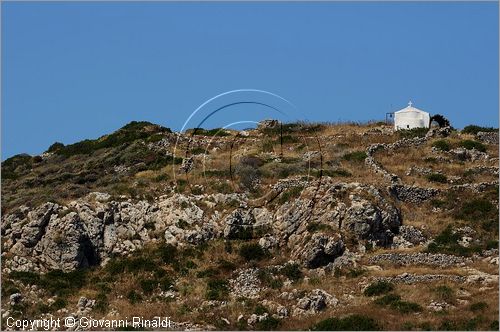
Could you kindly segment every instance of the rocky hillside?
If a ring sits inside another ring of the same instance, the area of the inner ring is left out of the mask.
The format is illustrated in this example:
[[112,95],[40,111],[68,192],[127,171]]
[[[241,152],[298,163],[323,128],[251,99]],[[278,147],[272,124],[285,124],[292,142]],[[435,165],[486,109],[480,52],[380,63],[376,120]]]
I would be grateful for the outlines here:
[[109,135],[68,145],[56,143],[40,156],[17,155],[2,162],[2,329],[7,318],[88,317],[109,319],[170,317],[174,329],[252,330],[303,329],[326,330],[498,330],[498,132],[470,125],[461,132],[448,127],[396,132],[383,124],[338,124],[280,123],[266,120],[256,129],[243,131],[192,129],[183,134],[146,122],[133,122]]

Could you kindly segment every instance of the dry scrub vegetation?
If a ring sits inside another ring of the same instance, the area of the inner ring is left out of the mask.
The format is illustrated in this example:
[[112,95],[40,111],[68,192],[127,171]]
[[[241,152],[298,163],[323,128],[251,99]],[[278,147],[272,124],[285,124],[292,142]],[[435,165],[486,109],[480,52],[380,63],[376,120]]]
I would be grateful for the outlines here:
[[[484,144],[488,160],[458,161],[450,155],[449,150],[475,140],[475,136],[454,131],[449,137],[431,139],[420,147],[377,152],[374,157],[386,170],[399,176],[404,184],[441,189],[435,198],[419,204],[396,202],[403,217],[403,224],[418,227],[428,239],[437,239],[432,247],[429,242],[400,250],[365,247],[366,252],[354,267],[349,267],[324,275],[300,266],[290,266],[283,274],[260,272],[261,298],[279,302],[290,309],[296,300],[279,300],[281,293],[294,289],[303,293],[319,288],[336,297],[340,303],[315,314],[279,319],[271,318],[274,311],[255,299],[233,297],[230,283],[238,269],[257,268],[261,271],[286,264],[290,257],[291,248],[259,252],[258,238],[230,240],[213,240],[201,245],[178,248],[162,243],[153,243],[127,257],[114,257],[104,266],[69,273],[55,272],[46,276],[31,272],[16,272],[2,276],[2,302],[8,302],[10,295],[34,285],[43,290],[36,305],[16,308],[11,312],[19,317],[32,317],[48,313],[60,318],[67,314],[60,309],[74,310],[81,296],[97,300],[91,315],[111,317],[117,311],[121,317],[142,316],[146,318],[170,316],[174,321],[191,323],[223,330],[255,329],[305,330],[309,329],[354,330],[498,330],[498,280],[490,285],[447,281],[407,284],[396,283],[378,295],[366,296],[363,291],[378,278],[408,273],[417,275],[438,274],[468,276],[465,267],[400,266],[385,262],[375,269],[369,262],[370,257],[385,253],[416,253],[429,251],[470,257],[498,247],[498,185],[479,193],[468,190],[454,190],[454,185],[497,181],[498,175],[487,171],[474,173],[471,169],[479,167],[498,167],[498,145]],[[175,134],[160,126],[141,122],[129,124],[115,133],[98,140],[66,146],[52,146],[44,157],[16,156],[2,163],[2,214],[6,213],[21,205],[34,206],[47,201],[65,203],[93,191],[108,192],[116,199],[153,200],[159,196],[177,192],[193,195],[240,192],[257,199],[267,194],[273,184],[285,178],[315,179],[322,175],[343,182],[361,182],[385,190],[389,184],[365,164],[366,150],[371,144],[396,142],[402,137],[385,124],[306,124],[285,126],[283,140],[277,130],[251,130],[246,137],[232,131],[222,136],[212,136],[215,132],[205,131],[179,142]],[[455,228],[467,226],[475,230],[479,245],[465,250],[446,237],[447,226]],[[466,266],[497,276],[498,266],[476,259]],[[269,318],[252,327],[245,323],[250,314],[269,312]],[[300,196],[302,187],[282,194],[273,204],[280,204]],[[193,169],[186,173],[179,169],[185,155],[193,157]],[[427,307],[432,302],[445,302],[449,305],[439,312]],[[417,171],[409,172],[410,168],[428,170],[433,176]],[[314,224],[309,231],[326,230]],[[174,145],[177,153],[172,155]]]

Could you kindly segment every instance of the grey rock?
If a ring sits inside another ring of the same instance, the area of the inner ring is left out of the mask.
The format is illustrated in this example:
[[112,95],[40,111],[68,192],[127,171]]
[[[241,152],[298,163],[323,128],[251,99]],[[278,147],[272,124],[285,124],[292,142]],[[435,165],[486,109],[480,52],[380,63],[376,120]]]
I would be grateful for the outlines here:
[[445,126],[447,127],[438,127],[429,129],[429,131],[427,132],[425,137],[428,138],[440,138],[447,137],[451,134],[451,130],[452,131],[450,126]]
[[485,143],[490,144],[499,144],[499,135],[498,131],[494,132],[479,132],[476,134],[476,138]]
[[9,298],[11,306],[19,304],[22,301],[23,297],[21,293],[13,293],[15,294],[11,294]]
[[45,236],[38,242],[34,249],[38,253],[44,261],[46,265],[53,269],[61,269],[64,271],[70,271],[78,268],[82,268],[97,264],[100,258],[90,240],[82,222],[78,214],[74,212],[72,212],[61,218],[54,217],[47,227]]
[[231,293],[237,298],[239,297],[256,298],[258,297],[261,289],[260,286],[260,281],[258,277],[258,268],[249,268],[247,269],[238,270],[236,279],[230,279],[230,283]]
[[329,263],[334,261],[337,257],[341,256],[345,248],[344,244],[339,235],[333,236],[327,236],[321,233],[317,233],[312,236],[311,240],[306,243],[304,247],[298,247],[294,253],[295,257],[301,260],[304,266],[308,268],[315,268],[326,265]]
[[190,172],[194,167],[194,158],[192,157],[188,157],[190,158],[184,158],[180,167],[180,170],[186,173]]
[[487,160],[489,159],[489,155],[487,153],[479,151],[475,149],[456,148],[451,150],[448,153],[453,157],[458,160],[463,161],[476,161]]
[[255,222],[255,218],[251,210],[237,209],[231,213],[223,222],[227,225],[224,229],[224,237],[226,238],[233,239],[242,237],[246,237],[246,233],[252,232]]
[[274,236],[270,234],[267,234],[260,239],[259,240],[259,245],[264,249],[270,250],[278,246],[278,241]]
[[405,240],[409,242],[414,245],[422,244],[423,243],[427,240],[426,238],[421,231],[413,226],[403,225],[399,228],[399,235]]
[[258,129],[262,129],[275,128],[279,126],[279,121],[274,119],[266,119],[259,122],[257,127]]
[[314,289],[303,297],[298,300],[296,307],[301,310],[299,312],[303,311],[311,313],[316,313],[323,310],[329,306],[335,306],[338,304],[338,300],[333,296],[323,290],[319,289]]

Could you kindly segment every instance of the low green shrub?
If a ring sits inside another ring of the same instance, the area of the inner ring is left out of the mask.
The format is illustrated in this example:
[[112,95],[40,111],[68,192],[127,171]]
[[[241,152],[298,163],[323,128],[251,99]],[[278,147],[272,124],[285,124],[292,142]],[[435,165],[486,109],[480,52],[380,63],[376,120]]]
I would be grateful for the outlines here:
[[496,206],[491,203],[490,201],[483,198],[479,198],[477,199],[473,199],[464,203],[453,215],[457,219],[469,221],[479,221],[488,219],[493,218],[497,219],[498,212]]
[[402,313],[406,313],[417,312],[422,311],[422,307],[418,304],[413,302],[402,301],[400,296],[396,294],[388,294],[373,301],[378,305],[389,306],[393,309],[397,310]]
[[2,167],[1,168],[1,175],[2,179],[12,179],[12,180],[16,179],[25,172],[30,170],[33,163],[33,159],[30,155],[26,154],[19,154],[14,156],[7,159],[1,163]]
[[169,180],[169,178],[170,178],[168,174],[164,173],[161,174],[155,177],[155,182],[163,182]]
[[64,144],[59,142],[57,142],[53,143],[48,149],[47,152],[55,152],[63,148],[64,148],[65,145]]
[[397,132],[400,138],[402,139],[406,138],[411,139],[409,138],[423,137],[427,134],[428,130],[428,128],[422,127],[421,128],[417,128],[402,130],[398,130]]
[[257,305],[254,310],[254,313],[258,315],[262,315],[266,313],[269,313],[269,311],[266,307],[261,304],[257,304]]
[[280,273],[288,278],[293,281],[296,282],[303,278],[303,274],[298,263],[288,263],[284,265],[280,271]]
[[487,250],[494,249],[498,249],[499,247],[499,241],[497,240],[491,240],[486,243],[486,248]]
[[100,313],[106,313],[109,307],[109,303],[107,297],[105,293],[99,292],[96,297],[96,302],[93,308],[93,310],[94,310]]
[[401,298],[399,295],[395,294],[387,294],[375,300],[375,304],[382,305],[389,305],[395,302],[397,302],[401,300]]
[[128,259],[126,261],[126,265],[125,267],[127,271],[131,272],[152,271],[156,270],[158,266],[157,265],[155,261],[151,258],[147,257],[136,257],[138,258],[134,258]]
[[291,123],[286,123],[278,124],[277,126],[269,128],[265,128],[259,129],[264,133],[269,136],[279,136],[281,132],[284,135],[288,135],[292,133],[312,133],[320,131],[326,127],[320,123],[296,122]]
[[450,287],[445,285],[441,285],[433,289],[434,292],[437,296],[439,300],[444,301],[449,303],[453,303],[455,300],[455,291]]
[[477,325],[482,322],[483,318],[481,317],[477,317],[470,319],[458,320],[454,320],[454,321],[447,319],[441,322],[440,327],[439,325],[438,330],[449,331],[466,331],[477,330]]
[[434,142],[433,141],[432,147],[434,147],[442,151],[449,151],[451,148],[451,146],[447,140],[438,140]]
[[269,283],[269,287],[272,289],[281,289],[284,285],[283,281],[279,279],[271,279]]
[[55,311],[63,308],[67,306],[67,304],[68,304],[66,300],[61,298],[57,298],[50,306],[51,311]]
[[33,272],[25,271],[12,271],[9,276],[11,279],[19,281],[27,285],[37,285],[39,284],[41,279],[41,275],[38,274]]
[[296,186],[298,187],[293,187],[282,192],[279,198],[279,203],[282,204],[283,204],[290,201],[291,200],[300,197],[301,194],[303,190],[303,186]]
[[141,302],[142,300],[142,296],[134,290],[130,290],[127,294],[127,298],[131,304],[135,304]]
[[257,330],[268,331],[276,330],[280,325],[281,321],[278,319],[271,316],[269,316],[264,319],[258,322],[257,321],[256,328]]
[[166,275],[162,277],[161,277],[158,282],[159,287],[162,291],[166,291],[172,288],[174,281],[170,278],[171,277]]
[[347,161],[360,162],[364,161],[365,160],[367,156],[365,152],[363,151],[354,151],[346,154],[344,154],[343,159]]
[[381,329],[379,323],[374,319],[368,316],[358,314],[354,314],[342,318],[332,317],[333,318],[328,318],[317,323],[311,327],[311,330],[316,331],[376,331]]
[[459,143],[459,145],[462,147],[469,150],[475,149],[482,152],[486,152],[486,146],[483,144],[477,141],[471,140],[464,140]]
[[381,295],[387,293],[388,293],[394,290],[394,286],[392,283],[385,281],[378,281],[369,285],[364,291],[364,295],[367,296],[372,296]]
[[219,275],[219,271],[212,267],[207,268],[207,269],[199,271],[196,273],[196,277],[201,278],[212,278],[218,275]]
[[395,301],[390,304],[390,307],[402,313],[407,313],[418,312],[422,311],[422,307],[418,304],[413,302],[401,301]]
[[465,248],[458,244],[458,242],[461,238],[460,234],[453,232],[451,226],[449,226],[440,233],[435,237],[431,243],[429,243],[425,251],[431,253],[439,253],[455,255],[466,256],[470,256],[474,248]]
[[203,154],[206,152],[206,149],[202,147],[198,147],[191,149],[191,151],[190,151],[192,155],[196,155]]
[[240,164],[236,168],[235,173],[238,177],[240,185],[244,188],[248,190],[255,190],[256,185],[262,174],[258,168],[253,167],[249,165]]
[[13,280],[17,280],[27,285],[36,285],[46,290],[52,295],[65,296],[83,287],[86,283],[88,271],[83,269],[69,272],[64,272],[60,270],[54,270],[42,275],[31,272],[27,272],[15,271],[10,273],[9,277]]
[[488,304],[484,302],[478,302],[471,304],[469,307],[470,310],[474,312],[481,311],[482,311],[488,308]]
[[226,300],[229,294],[229,284],[227,280],[221,279],[210,279],[207,283],[206,295],[206,299],[209,300]]
[[445,208],[447,206],[447,202],[443,200],[437,199],[432,199],[430,202],[431,206],[437,208]]
[[[67,157],[80,154],[90,154],[99,149],[117,147],[126,144],[128,144],[140,139],[146,139],[154,134],[171,132],[171,130],[145,121],[137,122],[138,121],[133,121],[113,133],[94,140],[84,140],[73,144],[65,145],[61,145],[59,144],[54,147],[54,143],[51,147],[54,153]],[[155,132],[146,129],[145,127],[154,128]]]
[[237,265],[235,263],[222,259],[218,261],[218,265],[217,268],[221,270],[228,271],[234,271],[237,267]]
[[474,125],[467,125],[469,126],[465,126],[461,132],[463,133],[474,134],[474,135],[478,133],[479,132],[498,132],[498,128],[489,127],[485,127]]
[[346,277],[351,278],[356,278],[361,276],[365,274],[366,274],[367,270],[363,268],[351,268],[345,273]]
[[15,293],[19,293],[20,291],[16,286],[11,280],[2,280],[2,297],[5,296],[9,296]]
[[307,174],[308,169],[307,165],[292,163],[294,164],[278,163],[268,163],[260,168],[264,176],[269,178],[278,179],[286,178],[293,175],[303,175]]
[[306,228],[308,232],[312,233],[320,231],[332,231],[333,229],[330,225],[314,222],[310,222],[307,226]]
[[192,135],[211,136],[228,136],[230,135],[225,129],[221,128],[206,129],[200,128],[192,128],[194,129],[188,131],[192,133]]
[[255,243],[247,243],[249,244],[244,244],[240,247],[239,254],[242,257],[247,261],[251,261],[254,260],[256,261],[261,260],[268,257],[269,253],[260,246],[259,244]]
[[447,179],[446,175],[439,173],[431,173],[426,176],[427,180],[431,182],[443,183],[447,183],[448,180]]
[[142,290],[145,294],[151,294],[157,286],[158,284],[157,280],[151,279],[143,279],[145,280],[140,280],[140,282],[139,283]]
[[342,277],[340,276],[345,276],[349,278],[357,278],[365,274],[366,274],[367,270],[363,268],[351,268],[347,270],[343,269],[339,267],[334,268],[334,277],[337,278]]

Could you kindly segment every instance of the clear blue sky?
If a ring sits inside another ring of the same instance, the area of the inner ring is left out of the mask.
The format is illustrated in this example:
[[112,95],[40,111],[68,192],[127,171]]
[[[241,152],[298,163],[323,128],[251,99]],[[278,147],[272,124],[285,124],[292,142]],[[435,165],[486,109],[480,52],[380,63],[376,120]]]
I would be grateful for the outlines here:
[[[225,91],[242,88],[261,89],[276,93],[293,102],[309,121],[327,121],[384,119],[385,113],[405,107],[410,98],[419,109],[448,116],[458,129],[470,123],[498,127],[498,58],[498,3],[200,3],[2,3],[2,159],[21,153],[40,154],[55,140],[66,144],[108,133],[133,120],[147,120],[178,130],[192,111],[209,98]],[[226,110],[226,115],[213,120],[209,126],[223,126],[229,121],[248,120],[262,111],[255,105],[240,105]]]

